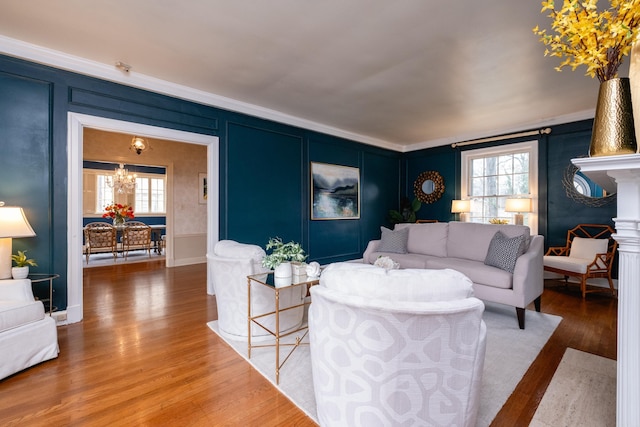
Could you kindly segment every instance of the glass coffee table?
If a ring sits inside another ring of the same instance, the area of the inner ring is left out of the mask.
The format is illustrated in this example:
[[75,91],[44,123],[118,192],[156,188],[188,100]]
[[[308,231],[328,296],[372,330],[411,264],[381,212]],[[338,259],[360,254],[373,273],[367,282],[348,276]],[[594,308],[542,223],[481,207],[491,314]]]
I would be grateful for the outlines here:
[[[247,356],[250,360],[252,348],[267,347],[275,347],[275,372],[276,384],[279,384],[279,376],[280,370],[296,348],[301,345],[308,332],[308,328],[305,324],[294,330],[283,333],[280,332],[279,322],[280,314],[285,311],[308,305],[309,301],[282,309],[279,307],[280,293],[284,290],[305,286],[308,294],[309,288],[319,283],[319,277],[296,276],[296,275],[286,278],[276,278],[272,272],[247,276],[248,314],[248,351]],[[273,291],[275,306],[275,310],[267,313],[251,313],[251,288],[252,282],[260,286],[264,286]],[[252,324],[256,324],[270,334],[275,338],[275,344],[268,344],[252,345],[251,338],[251,330]],[[296,337],[295,342],[291,343],[280,343],[281,338],[303,331],[305,332],[301,336]],[[271,316],[275,316],[275,330],[272,330],[263,324],[261,320]],[[293,347],[280,364],[280,346],[290,346]]]

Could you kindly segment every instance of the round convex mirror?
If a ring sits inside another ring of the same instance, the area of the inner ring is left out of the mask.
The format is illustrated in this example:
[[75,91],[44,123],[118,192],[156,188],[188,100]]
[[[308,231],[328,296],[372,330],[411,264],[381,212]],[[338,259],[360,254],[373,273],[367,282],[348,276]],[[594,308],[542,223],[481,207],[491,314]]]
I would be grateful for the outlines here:
[[433,181],[431,180],[426,180],[422,185],[422,190],[426,195],[432,194],[435,189],[435,185]]
[[420,174],[414,183],[414,193],[417,199],[424,203],[433,203],[442,197],[445,189],[444,181],[441,175],[435,171],[427,171]]

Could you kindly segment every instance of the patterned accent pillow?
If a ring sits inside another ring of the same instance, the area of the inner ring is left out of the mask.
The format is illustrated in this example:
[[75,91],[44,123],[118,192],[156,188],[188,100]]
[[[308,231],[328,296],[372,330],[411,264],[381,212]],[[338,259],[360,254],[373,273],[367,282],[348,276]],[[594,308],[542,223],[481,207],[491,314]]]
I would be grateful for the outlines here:
[[510,238],[504,235],[501,231],[497,231],[491,240],[484,263],[486,265],[493,266],[501,269],[513,274],[517,258],[524,253],[526,241],[524,235],[520,235],[515,237]]
[[381,243],[376,251],[383,252],[404,254],[407,253],[407,248],[409,229],[406,228],[394,231],[381,226]]

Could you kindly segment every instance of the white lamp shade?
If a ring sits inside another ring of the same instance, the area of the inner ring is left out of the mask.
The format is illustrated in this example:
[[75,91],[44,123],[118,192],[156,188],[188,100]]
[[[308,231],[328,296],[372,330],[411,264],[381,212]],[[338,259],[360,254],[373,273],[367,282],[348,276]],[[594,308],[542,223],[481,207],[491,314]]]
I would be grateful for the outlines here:
[[0,206],[0,238],[7,238],[32,237],[36,235],[26,218],[23,209],[19,207]]
[[466,213],[471,211],[470,200],[452,200],[451,212],[454,213]]
[[514,212],[518,213],[527,212],[531,212],[532,208],[531,198],[520,198],[518,199],[506,199],[505,210],[507,212]]

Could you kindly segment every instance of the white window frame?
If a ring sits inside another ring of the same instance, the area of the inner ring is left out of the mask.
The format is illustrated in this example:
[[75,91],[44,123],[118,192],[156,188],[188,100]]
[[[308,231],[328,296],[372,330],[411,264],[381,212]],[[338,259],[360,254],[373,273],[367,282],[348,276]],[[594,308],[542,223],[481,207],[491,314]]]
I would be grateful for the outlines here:
[[538,234],[538,141],[534,140],[520,143],[508,144],[486,148],[462,151],[461,156],[461,197],[466,200],[471,198],[470,191],[470,167],[472,160],[480,158],[491,157],[525,152],[529,152],[529,196],[532,200],[532,212],[528,213],[528,225],[532,234]]
[[[148,202],[147,211],[142,211],[137,205],[135,192],[133,197],[134,201],[134,211],[138,212],[139,211],[142,216],[166,215],[167,189],[166,175],[154,174],[137,174],[137,179],[148,179]],[[163,200],[163,210],[159,212],[151,212],[151,206],[153,203],[153,187],[150,182],[155,179],[163,181],[163,191],[164,195]]]
[[[138,179],[142,178],[153,179],[162,179],[164,182],[164,211],[160,212],[140,212],[141,216],[149,217],[158,216],[166,216],[167,196],[167,174],[161,174],[136,173]],[[135,193],[128,193],[121,194],[114,192],[113,195],[114,200],[106,201],[105,205],[112,203],[130,204],[136,213],[140,210],[135,206]],[[95,188],[89,190],[96,193],[96,204],[99,204],[97,199],[98,187],[98,176],[112,177],[113,173],[107,170],[95,169],[86,168],[88,169],[83,169],[83,180],[85,174],[93,175],[94,177]],[[95,206],[95,212],[84,212],[84,217],[100,217],[104,212],[104,207],[99,206]]]

